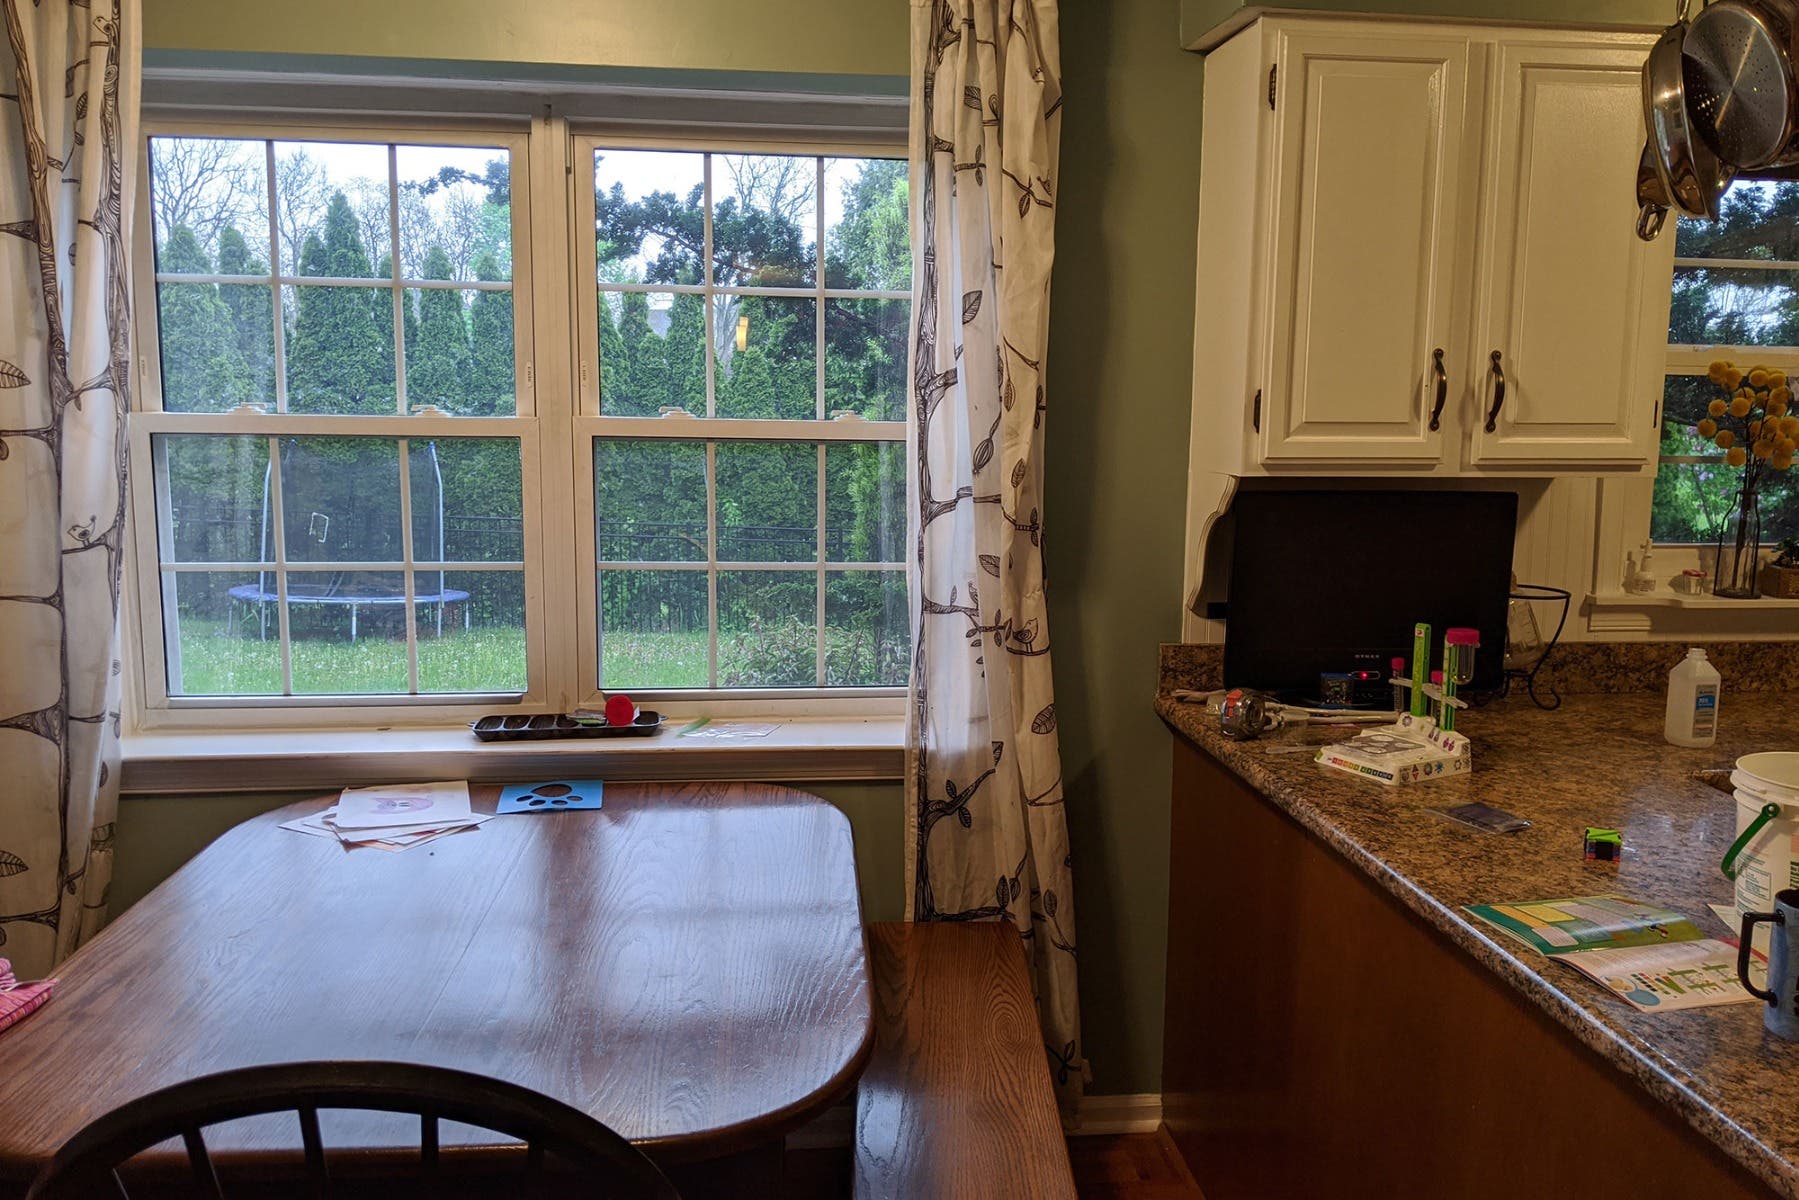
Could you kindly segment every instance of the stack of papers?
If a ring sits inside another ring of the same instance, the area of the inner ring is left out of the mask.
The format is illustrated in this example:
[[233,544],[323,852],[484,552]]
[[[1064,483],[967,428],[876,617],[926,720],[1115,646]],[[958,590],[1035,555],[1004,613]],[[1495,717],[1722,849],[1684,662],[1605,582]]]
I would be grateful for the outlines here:
[[1491,928],[1587,976],[1641,1011],[1667,1011],[1723,1004],[1744,1003],[1754,999],[1737,980],[1735,943],[1707,937],[1690,919],[1677,912],[1619,895],[1601,895],[1505,904],[1469,906],[1464,911]]
[[475,827],[493,816],[472,812],[466,781],[344,789],[336,806],[285,823],[280,827],[309,835],[334,838],[347,848],[371,847],[392,852],[403,851],[447,835]]

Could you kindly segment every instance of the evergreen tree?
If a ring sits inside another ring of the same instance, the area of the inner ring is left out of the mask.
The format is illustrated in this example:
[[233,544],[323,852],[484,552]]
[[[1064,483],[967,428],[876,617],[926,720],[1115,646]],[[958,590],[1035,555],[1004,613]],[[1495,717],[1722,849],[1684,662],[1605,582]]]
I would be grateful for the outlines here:
[[648,303],[644,293],[625,293],[618,333],[624,350],[622,375],[614,394],[617,404],[608,407],[607,412],[617,415],[655,415],[661,407],[669,403],[666,372],[666,355],[650,324]]
[[[469,411],[467,403],[474,386],[474,366],[460,290],[435,288],[421,290],[418,302],[418,333],[415,341],[409,334],[407,346],[408,405],[414,409],[430,404],[461,414]],[[449,281],[452,269],[449,257],[440,245],[432,243],[421,266],[423,279]]]
[[[388,290],[337,286],[300,286],[296,288],[294,329],[289,347],[289,410],[296,412],[377,414],[392,411],[394,391],[391,294]],[[334,193],[327,210],[322,237],[316,232],[308,236],[299,255],[301,276],[368,279],[373,272],[353,210],[343,192]],[[383,338],[382,313],[389,336]]]
[[612,317],[612,307],[607,296],[601,296],[598,307],[600,394],[602,411],[610,414],[624,411],[619,406],[623,401],[623,389],[627,383],[627,359],[622,336]]
[[682,406],[690,413],[703,416],[706,411],[705,382],[706,337],[703,300],[698,295],[682,293],[674,297],[670,312],[670,322],[664,342],[664,355],[669,404]]
[[[249,391],[248,373],[234,337],[230,311],[220,299],[216,285],[202,283],[162,283],[158,288],[164,406],[173,411],[224,412],[247,398]],[[158,270],[174,274],[210,274],[213,267],[193,231],[184,225],[173,227],[158,256]]]
[[[272,406],[274,402],[272,300],[270,288],[256,285],[220,285],[220,300],[228,311],[237,349],[246,369],[246,393],[242,400]],[[267,276],[267,264],[251,254],[242,233],[233,225],[228,225],[220,232],[218,270],[221,275]]]
[[[394,372],[393,297],[391,290],[383,289],[376,292],[372,311],[373,321],[379,334],[383,360],[384,378],[391,378]],[[400,305],[403,316],[405,341],[409,351],[417,345],[419,334],[416,306],[410,293],[402,293]],[[392,256],[384,254],[376,265],[376,278],[392,278]]]
[[[510,415],[515,411],[516,399],[513,297],[511,291],[484,291],[477,292],[471,307],[469,321],[474,384],[472,411],[478,415]],[[492,251],[484,251],[475,259],[474,270],[477,281],[496,281],[502,278],[499,262]],[[609,316],[601,303],[602,341]]]

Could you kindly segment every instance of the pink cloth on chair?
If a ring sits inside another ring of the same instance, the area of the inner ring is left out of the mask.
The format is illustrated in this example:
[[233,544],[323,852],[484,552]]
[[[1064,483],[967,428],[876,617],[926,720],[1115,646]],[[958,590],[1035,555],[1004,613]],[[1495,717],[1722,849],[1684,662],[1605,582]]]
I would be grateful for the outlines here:
[[54,986],[55,980],[46,980],[29,984],[19,984],[13,975],[9,960],[0,957],[0,1034],[21,1021],[47,1001]]

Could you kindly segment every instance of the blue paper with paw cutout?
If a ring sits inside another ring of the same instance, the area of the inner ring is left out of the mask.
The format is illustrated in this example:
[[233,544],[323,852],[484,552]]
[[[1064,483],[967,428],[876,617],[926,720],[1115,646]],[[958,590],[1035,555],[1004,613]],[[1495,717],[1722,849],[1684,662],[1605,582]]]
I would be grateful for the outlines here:
[[502,791],[495,811],[499,814],[602,808],[603,782],[598,780],[565,780],[532,784],[508,785]]

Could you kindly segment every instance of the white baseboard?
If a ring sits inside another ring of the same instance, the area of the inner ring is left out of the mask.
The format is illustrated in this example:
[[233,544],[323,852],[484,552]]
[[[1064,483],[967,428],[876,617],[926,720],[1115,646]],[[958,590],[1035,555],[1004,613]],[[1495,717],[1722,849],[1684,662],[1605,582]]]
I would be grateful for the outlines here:
[[1068,1136],[1086,1136],[1154,1132],[1162,1124],[1162,1099],[1160,1094],[1089,1094],[1082,1097],[1073,1119],[1064,1118],[1064,1128]]
[[[1073,1117],[1063,1116],[1066,1136],[1094,1136],[1154,1132],[1162,1123],[1162,1097],[1158,1094],[1084,1095]],[[855,1104],[851,1101],[833,1107],[786,1137],[788,1149],[799,1150],[837,1148],[852,1144],[855,1124]]]

